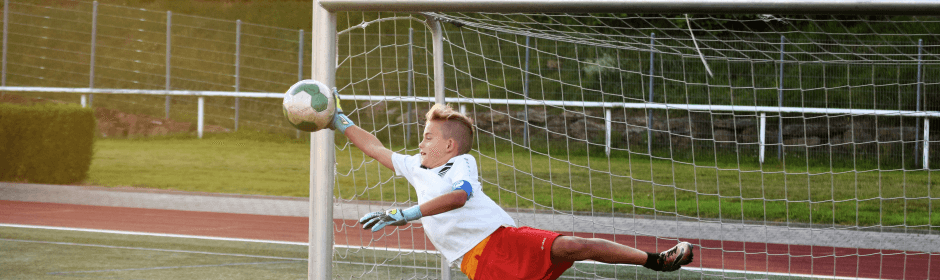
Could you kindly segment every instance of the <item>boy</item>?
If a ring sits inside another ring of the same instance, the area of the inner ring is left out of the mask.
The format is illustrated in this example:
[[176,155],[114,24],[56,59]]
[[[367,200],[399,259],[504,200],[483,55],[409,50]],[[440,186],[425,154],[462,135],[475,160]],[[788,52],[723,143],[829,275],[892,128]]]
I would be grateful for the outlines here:
[[400,226],[421,218],[426,235],[451,264],[460,261],[460,268],[471,280],[505,279],[556,279],[576,261],[593,260],[608,263],[621,263],[641,265],[657,271],[674,271],[691,262],[693,245],[684,241],[669,250],[658,254],[650,253],[602,239],[565,236],[549,231],[525,227],[516,227],[511,217],[483,192],[479,181],[475,159],[469,154],[474,132],[472,119],[455,111],[450,106],[435,105],[429,110],[423,138],[419,145],[420,154],[409,156],[395,153],[388,149],[373,135],[357,126],[342,112],[337,98],[337,112],[330,128],[341,132],[363,152],[408,181],[416,189],[419,205],[404,209],[394,209],[366,214],[359,222],[374,232],[388,225]]

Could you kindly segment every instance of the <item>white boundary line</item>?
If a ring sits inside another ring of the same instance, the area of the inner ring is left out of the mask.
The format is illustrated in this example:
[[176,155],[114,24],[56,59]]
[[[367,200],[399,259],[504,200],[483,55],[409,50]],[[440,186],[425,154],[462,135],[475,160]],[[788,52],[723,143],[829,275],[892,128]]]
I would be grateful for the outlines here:
[[30,225],[8,224],[0,223],[0,227],[11,227],[16,228],[39,229],[73,231],[84,232],[117,234],[128,235],[145,236],[160,237],[181,238],[224,241],[251,242],[254,243],[265,243],[291,245],[305,246],[309,245],[308,243],[280,241],[236,238],[216,237],[189,235],[171,234],[158,233],[140,232],[109,230],[61,227],[47,226]]
[[[843,279],[847,280],[851,279],[856,280],[878,280],[878,278],[845,277],[835,276],[815,275],[809,274],[787,273],[768,272],[748,271],[725,269],[721,269],[705,268],[685,266],[681,268],[683,270],[705,272],[725,273],[742,274],[751,274],[786,277],[796,277],[820,279]],[[579,264],[605,265],[612,266],[638,266],[640,265],[622,264],[611,264],[593,261],[580,261]]]
[[[158,237],[179,238],[209,240],[277,244],[303,246],[308,246],[308,243],[269,240],[234,238],[188,235],[156,233],[108,230],[77,228],[46,226],[28,225],[10,224],[0,223],[0,227],[35,229],[56,230],[115,234]],[[719,273],[750,274],[788,277],[797,277],[823,279],[840,279],[875,280],[875,278],[846,277],[802,274],[748,271],[691,267],[683,267],[682,270]],[[439,251],[425,250],[410,250],[391,248],[357,246],[343,245],[334,245],[334,248],[357,249],[362,249],[380,251],[389,251],[403,253],[416,253],[439,254]],[[593,261],[580,261],[579,264],[607,265],[628,266],[635,266],[637,265],[617,264],[610,264]],[[70,245],[89,245],[87,244],[69,243],[59,242],[46,242],[44,243]],[[143,248],[112,246],[108,248],[139,249]],[[247,257],[266,257],[264,256],[241,255],[237,255]],[[208,252],[182,251],[178,252],[204,253]],[[276,258],[293,260],[295,258],[286,258],[276,257]]]
[[[0,223],[0,227],[55,230],[101,233],[158,237],[198,239],[202,240],[225,241],[260,243],[288,245],[304,246],[308,246],[310,243],[302,242],[298,242],[252,239],[189,235],[157,233],[94,229],[77,228],[46,226],[30,225],[10,224]],[[379,251],[386,251],[433,254],[439,254],[439,251],[427,250],[406,250],[394,248],[372,247],[344,245],[334,245],[335,248],[354,249],[365,249]]]
[[119,249],[138,250],[162,252],[177,253],[186,253],[195,254],[212,255],[238,257],[255,258],[273,259],[295,261],[305,261],[308,259],[302,258],[295,258],[271,256],[257,255],[222,253],[198,251],[168,249],[148,248],[140,247],[118,246],[109,245],[91,244],[67,242],[47,241],[26,240],[1,238],[0,241],[5,241],[29,243],[46,244],[58,245],[77,246],[102,248],[113,249]]
[[118,269],[96,270],[74,271],[50,272],[46,274],[53,275],[80,274],[105,273],[115,272],[138,271],[165,270],[174,269],[199,268],[219,267],[230,266],[257,265],[279,264],[286,263],[294,263],[300,261],[306,261],[306,259],[301,260],[287,261],[258,262],[246,263],[234,263],[216,264],[198,265],[176,266],[147,267],[143,268],[132,268]]
[[740,270],[711,269],[709,268],[683,267],[684,270],[707,272],[728,273],[753,274],[765,275],[769,276],[792,277],[796,277],[816,279],[840,279],[851,280],[849,279],[858,280],[878,280],[878,278],[845,277],[833,276],[827,276],[806,274],[786,273],[764,272],[738,271]]

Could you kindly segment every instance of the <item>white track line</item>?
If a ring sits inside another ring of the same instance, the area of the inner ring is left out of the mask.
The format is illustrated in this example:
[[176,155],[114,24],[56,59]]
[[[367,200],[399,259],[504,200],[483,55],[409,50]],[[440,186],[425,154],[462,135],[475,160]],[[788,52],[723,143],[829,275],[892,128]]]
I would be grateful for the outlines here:
[[[10,224],[0,223],[0,227],[2,227],[73,231],[84,232],[161,237],[182,238],[208,240],[244,242],[275,244],[304,246],[308,246],[310,243],[252,239],[202,236],[156,233],[107,230],[60,227]],[[683,270],[719,273],[748,274],[776,276],[803,277],[807,278],[828,279],[838,279],[875,280],[876,278],[845,277],[818,275],[751,271],[689,267],[682,267]],[[253,257],[282,259],[289,260],[307,260],[307,259],[231,254],[190,251],[142,248],[84,244],[56,242],[33,241],[41,243],[103,247],[125,249],[135,249],[176,252]],[[341,245],[333,245],[334,248],[374,250],[379,251],[387,251],[403,253],[416,253],[439,254],[439,251],[423,250],[413,250],[382,247],[372,247]],[[614,264],[610,264],[592,261],[581,261],[580,264],[631,266],[636,265]]]

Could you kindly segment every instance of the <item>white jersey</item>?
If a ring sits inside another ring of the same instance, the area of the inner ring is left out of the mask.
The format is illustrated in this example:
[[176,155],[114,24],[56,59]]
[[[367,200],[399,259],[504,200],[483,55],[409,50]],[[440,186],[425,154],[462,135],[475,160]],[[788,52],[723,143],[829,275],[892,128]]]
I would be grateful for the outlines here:
[[456,261],[502,225],[515,226],[514,221],[504,210],[491,199],[483,193],[481,184],[478,179],[477,166],[474,157],[466,154],[451,158],[447,163],[437,168],[429,169],[422,166],[420,154],[410,156],[394,153],[391,158],[397,175],[405,177],[416,190],[419,203],[423,203],[439,196],[453,191],[453,183],[462,180],[467,180],[472,185],[473,195],[461,208],[436,215],[421,218],[425,232],[435,247],[452,263]]

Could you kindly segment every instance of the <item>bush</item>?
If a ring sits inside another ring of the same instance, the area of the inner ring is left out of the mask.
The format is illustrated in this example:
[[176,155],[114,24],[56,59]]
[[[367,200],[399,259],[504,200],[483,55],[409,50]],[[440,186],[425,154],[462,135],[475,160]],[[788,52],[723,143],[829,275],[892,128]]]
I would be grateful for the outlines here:
[[29,106],[6,104],[0,104],[0,181],[15,181],[37,183],[61,184],[81,182],[86,178],[92,160],[96,123],[93,110],[70,105],[45,104]]

